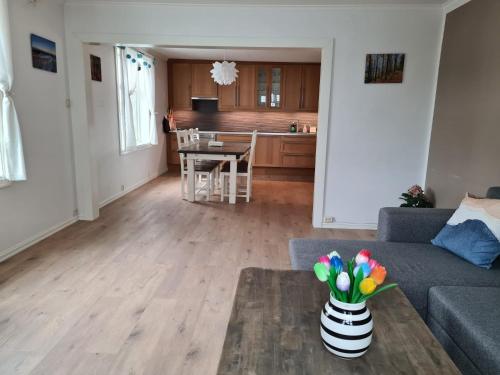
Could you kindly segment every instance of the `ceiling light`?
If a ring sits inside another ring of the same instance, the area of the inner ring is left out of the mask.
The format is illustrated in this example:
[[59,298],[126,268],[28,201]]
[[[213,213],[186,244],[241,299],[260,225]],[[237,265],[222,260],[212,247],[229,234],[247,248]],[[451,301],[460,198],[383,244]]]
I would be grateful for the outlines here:
[[236,63],[227,61],[219,62],[213,62],[213,68],[210,72],[212,73],[212,77],[217,84],[222,85],[229,85],[233,83],[236,79],[239,71],[236,68]]

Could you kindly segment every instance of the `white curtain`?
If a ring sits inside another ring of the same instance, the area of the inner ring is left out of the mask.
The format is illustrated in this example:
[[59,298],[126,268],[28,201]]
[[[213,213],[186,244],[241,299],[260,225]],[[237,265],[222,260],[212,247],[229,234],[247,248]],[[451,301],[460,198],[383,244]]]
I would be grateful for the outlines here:
[[133,151],[142,146],[152,145],[156,145],[158,141],[155,112],[155,73],[153,60],[135,49],[116,47],[116,55],[118,96],[120,131],[120,147],[121,153],[125,153]]
[[1,99],[0,114],[0,185],[10,181],[19,181],[26,180],[26,175],[21,135],[18,119],[11,93],[13,82],[13,74],[12,53],[10,37],[10,31],[8,15],[7,0],[0,0],[0,95]]

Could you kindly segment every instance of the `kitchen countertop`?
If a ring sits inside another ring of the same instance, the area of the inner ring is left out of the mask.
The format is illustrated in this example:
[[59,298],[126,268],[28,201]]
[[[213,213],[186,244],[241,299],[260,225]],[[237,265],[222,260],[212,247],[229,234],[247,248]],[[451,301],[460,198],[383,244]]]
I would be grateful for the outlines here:
[[[260,136],[285,136],[310,137],[318,135],[315,133],[307,133],[299,132],[295,133],[285,132],[258,132],[259,137]],[[200,134],[211,134],[209,133],[218,134],[241,135],[250,135],[253,133],[249,131],[248,132],[234,131],[235,132],[229,131],[199,131]],[[174,133],[177,131],[175,130],[170,131]]]

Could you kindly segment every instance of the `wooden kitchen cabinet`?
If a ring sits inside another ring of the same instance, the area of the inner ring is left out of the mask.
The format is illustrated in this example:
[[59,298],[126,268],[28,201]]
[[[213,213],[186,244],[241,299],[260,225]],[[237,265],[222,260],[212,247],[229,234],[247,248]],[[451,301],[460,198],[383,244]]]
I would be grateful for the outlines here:
[[237,80],[233,84],[226,86],[216,84],[211,76],[212,62],[200,60],[172,60],[169,64],[169,100],[171,108],[180,110],[192,109],[191,97],[218,98],[218,108],[222,111],[254,110],[261,111],[282,111],[295,112],[299,111],[318,112],[320,74],[320,64],[310,63],[263,63],[237,62],[236,66],[239,71]]
[[287,65],[284,69],[284,109],[291,112],[298,111],[306,111],[317,112],[318,108],[319,94],[320,70],[320,65],[316,64],[304,64],[302,65]]
[[258,136],[256,144],[255,159],[255,167],[281,167],[281,136]]
[[235,142],[250,143],[252,138],[252,136],[251,135],[239,134],[219,134],[217,135],[217,139],[218,141],[227,142]]
[[283,136],[281,140],[282,167],[289,168],[315,168],[316,141],[316,137],[310,136]]
[[209,63],[192,63],[191,66],[191,71],[192,75],[191,82],[192,87],[191,94],[192,97],[208,97],[212,98],[217,97],[217,85],[211,76],[210,70],[214,67]]
[[284,109],[287,111],[291,111],[293,112],[301,110],[302,98],[302,65],[286,65],[284,68]]
[[239,70],[237,83],[238,87],[237,92],[237,108],[243,110],[250,110],[255,109],[256,103],[256,69],[255,65],[250,65],[242,64],[237,66],[238,71]]
[[320,77],[320,65],[314,64],[309,65],[302,65],[302,103],[301,110],[308,111],[312,111],[317,112],[318,110],[319,95]]
[[234,82],[230,85],[219,85],[218,90],[218,107],[220,111],[229,111],[237,109],[237,84],[238,83]]
[[266,110],[278,110],[282,108],[282,97],[283,75],[283,67],[280,65],[271,65],[268,64],[264,65],[256,65],[256,101],[257,109]]
[[180,165],[180,158],[178,152],[178,147],[177,138],[175,133],[171,133],[167,134],[167,163],[173,165]]
[[219,110],[225,111],[236,110],[250,110],[255,109],[256,101],[256,95],[255,80],[256,76],[255,69],[255,65],[245,64],[237,64],[237,68],[239,71],[237,81],[228,86],[219,85],[218,89],[219,105]]
[[169,75],[171,82],[170,86],[171,88],[171,103],[174,109],[191,109],[192,107],[191,101],[192,93],[192,85],[191,87],[192,79],[192,72],[190,63],[176,63],[178,62],[170,64],[171,70],[171,74]]

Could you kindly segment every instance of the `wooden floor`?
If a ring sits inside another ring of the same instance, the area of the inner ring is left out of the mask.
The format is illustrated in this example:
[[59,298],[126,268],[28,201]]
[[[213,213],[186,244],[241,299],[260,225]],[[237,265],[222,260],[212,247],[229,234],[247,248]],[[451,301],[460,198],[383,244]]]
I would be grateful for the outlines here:
[[372,231],[317,230],[311,229],[312,183],[302,182],[254,181],[254,202],[234,205],[212,202],[190,203],[180,199],[179,178],[172,176],[162,176],[101,210],[101,217],[93,222],[78,222],[0,265],[0,374],[92,375],[97,374],[113,375],[214,374],[218,363],[240,268],[251,266],[286,269],[290,267],[288,253],[288,239],[292,237],[331,237],[349,239],[371,239],[375,235]]

